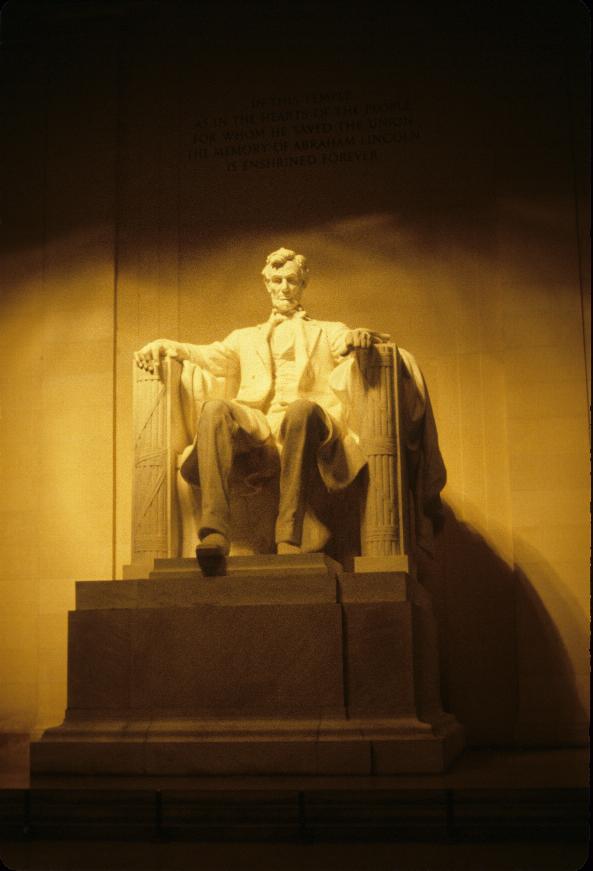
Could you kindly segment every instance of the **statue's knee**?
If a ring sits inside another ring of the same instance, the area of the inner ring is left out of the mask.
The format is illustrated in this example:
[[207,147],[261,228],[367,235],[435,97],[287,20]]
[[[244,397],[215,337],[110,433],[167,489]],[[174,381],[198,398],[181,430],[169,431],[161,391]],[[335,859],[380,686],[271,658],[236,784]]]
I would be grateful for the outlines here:
[[290,404],[286,411],[284,421],[284,426],[308,426],[310,422],[318,415],[318,406],[312,401],[304,399],[298,399]]
[[208,400],[203,405],[200,417],[199,429],[215,425],[224,420],[232,421],[232,417],[230,408],[228,402],[224,400]]

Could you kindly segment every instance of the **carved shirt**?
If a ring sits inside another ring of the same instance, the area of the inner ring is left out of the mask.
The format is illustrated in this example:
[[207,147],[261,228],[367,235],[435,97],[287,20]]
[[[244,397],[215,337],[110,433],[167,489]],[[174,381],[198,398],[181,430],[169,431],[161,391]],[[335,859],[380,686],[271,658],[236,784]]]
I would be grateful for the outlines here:
[[298,398],[298,379],[297,375],[295,345],[296,345],[295,330],[302,329],[299,317],[284,318],[275,324],[270,335],[270,344],[273,364],[274,380],[274,388],[269,410],[269,414],[276,414],[284,411],[289,404]]

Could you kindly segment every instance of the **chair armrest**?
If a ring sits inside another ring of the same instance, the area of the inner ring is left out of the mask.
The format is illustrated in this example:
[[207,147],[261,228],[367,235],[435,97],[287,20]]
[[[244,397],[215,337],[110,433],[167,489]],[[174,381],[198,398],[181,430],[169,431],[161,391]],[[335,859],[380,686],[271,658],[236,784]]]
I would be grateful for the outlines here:
[[180,546],[177,520],[176,475],[176,458],[188,443],[180,397],[181,364],[174,359],[165,356],[161,363],[159,375],[134,365],[133,376],[134,455],[132,537],[132,564],[148,563],[157,558],[170,558],[178,555]]
[[[361,447],[367,458],[368,481],[363,498],[361,524],[361,542],[362,556],[368,571],[374,566],[373,559],[389,558],[393,564],[407,565],[407,559],[394,560],[390,558],[406,558],[410,549],[410,532],[407,479],[400,407],[400,380],[401,362],[396,344],[384,343],[355,351],[357,375],[353,380],[354,388],[353,402],[358,404],[355,415],[360,423],[358,435]],[[357,562],[357,570],[363,570],[360,558]],[[376,562],[378,571],[380,562]]]

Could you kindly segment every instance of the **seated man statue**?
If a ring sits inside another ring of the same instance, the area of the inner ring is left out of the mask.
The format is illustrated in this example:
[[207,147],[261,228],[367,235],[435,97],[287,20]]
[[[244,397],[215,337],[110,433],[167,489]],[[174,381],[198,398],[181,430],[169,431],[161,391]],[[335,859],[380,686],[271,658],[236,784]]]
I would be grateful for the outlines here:
[[218,549],[222,555],[229,552],[231,534],[229,481],[234,455],[272,442],[280,454],[280,491],[275,533],[278,554],[300,553],[311,469],[316,465],[327,490],[337,492],[347,487],[367,461],[353,432],[347,427],[348,405],[340,388],[339,373],[348,351],[388,340],[389,336],[366,329],[350,329],[341,322],[318,321],[308,316],[301,303],[309,271],[304,257],[282,247],[268,256],[262,273],[273,309],[266,323],[233,331],[224,340],[203,346],[162,339],[150,342],[134,355],[137,366],[157,372],[161,355],[170,355],[181,361],[189,361],[215,376],[238,381],[236,398],[206,400],[201,406],[194,446],[202,497],[201,525],[198,533],[202,549]]

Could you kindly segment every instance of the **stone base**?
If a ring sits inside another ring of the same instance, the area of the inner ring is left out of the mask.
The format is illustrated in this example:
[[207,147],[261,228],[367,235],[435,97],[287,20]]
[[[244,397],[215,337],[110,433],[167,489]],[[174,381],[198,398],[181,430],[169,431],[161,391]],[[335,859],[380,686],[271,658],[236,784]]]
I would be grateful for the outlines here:
[[[308,575],[325,575],[335,577],[342,572],[342,566],[325,554],[316,552],[285,555],[265,554],[230,556],[226,558],[226,567],[227,575],[234,577],[238,576],[261,577],[278,574],[302,577]],[[152,580],[175,577],[190,577],[197,579],[203,576],[196,559],[187,557],[159,558],[150,563],[134,563],[123,566],[123,580]]]
[[188,776],[233,775],[384,775],[408,773],[432,773],[444,771],[464,747],[463,731],[453,718],[444,717],[438,727],[417,721],[378,719],[374,721],[335,719],[320,724],[310,721],[214,721],[183,718],[167,721],[78,720],[72,716],[64,725],[46,731],[42,739],[31,744],[31,767],[35,774],[134,775],[181,775]]
[[399,572],[411,573],[413,567],[408,555],[402,554],[403,555],[383,556],[359,556],[354,558],[354,571],[357,573],[380,572],[384,573]]
[[425,591],[404,572],[343,573],[339,565],[321,554],[229,558],[227,577],[202,577],[194,560],[158,561],[146,580],[78,582],[75,611],[69,614],[68,708],[64,725],[47,730],[31,747],[31,768],[35,774],[246,774],[358,775],[442,772],[463,749],[463,729],[439,707],[438,669],[430,603]]

